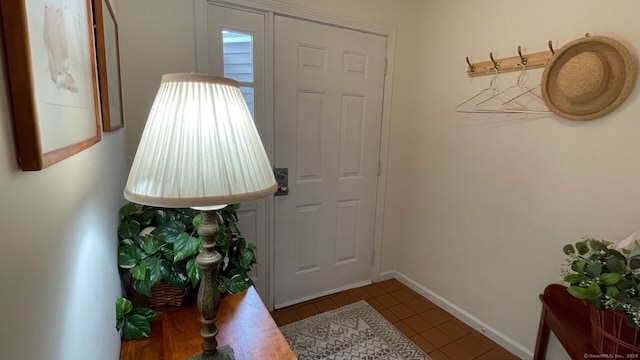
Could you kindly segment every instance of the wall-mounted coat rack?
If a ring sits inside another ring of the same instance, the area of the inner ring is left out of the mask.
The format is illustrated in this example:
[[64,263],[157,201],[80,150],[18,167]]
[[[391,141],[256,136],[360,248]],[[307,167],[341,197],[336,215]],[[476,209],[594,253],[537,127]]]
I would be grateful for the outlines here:
[[487,61],[476,63],[471,63],[468,57],[465,59],[468,65],[467,74],[470,77],[488,75],[493,75],[497,73],[522,70],[522,66],[528,69],[544,67],[551,57],[555,52],[552,45],[551,39],[548,43],[549,50],[546,51],[528,54],[522,54],[520,45],[517,49],[518,55],[516,56],[506,58],[494,59],[491,51],[489,55],[491,61]]

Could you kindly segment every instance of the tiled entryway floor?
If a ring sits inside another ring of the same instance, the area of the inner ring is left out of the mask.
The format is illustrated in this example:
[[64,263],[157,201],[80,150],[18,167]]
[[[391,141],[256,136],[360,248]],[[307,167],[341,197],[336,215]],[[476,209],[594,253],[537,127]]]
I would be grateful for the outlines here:
[[501,360],[518,358],[489,339],[457,319],[397,280],[393,279],[349,290],[312,300],[274,311],[272,315],[278,325],[281,326],[361,300],[365,300],[388,320],[408,337],[434,360]]

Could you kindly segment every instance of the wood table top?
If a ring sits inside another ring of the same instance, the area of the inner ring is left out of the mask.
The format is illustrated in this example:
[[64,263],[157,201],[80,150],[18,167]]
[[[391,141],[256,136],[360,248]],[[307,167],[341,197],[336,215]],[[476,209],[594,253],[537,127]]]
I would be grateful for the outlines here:
[[[237,360],[267,359],[289,360],[287,359],[297,359],[253,287],[252,287],[236,295],[225,294],[222,298],[218,315],[218,321],[219,333],[216,338],[219,346],[230,345],[233,349]],[[201,327],[200,315],[193,295],[182,307],[166,307],[159,309],[161,316],[152,323],[152,337],[146,339],[123,341],[120,360],[182,360],[200,353],[202,342],[199,332]]]

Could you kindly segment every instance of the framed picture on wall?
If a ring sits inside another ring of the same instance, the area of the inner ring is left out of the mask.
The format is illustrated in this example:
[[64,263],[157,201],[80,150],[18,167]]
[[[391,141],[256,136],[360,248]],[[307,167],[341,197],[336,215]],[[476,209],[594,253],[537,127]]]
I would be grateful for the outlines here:
[[98,71],[98,79],[100,91],[101,106],[103,129],[106,132],[114,131],[124,126],[124,121],[122,107],[122,98],[119,53],[118,30],[117,22],[110,3],[108,0],[93,0],[96,29],[96,48]]
[[0,2],[6,59],[19,164],[24,171],[41,170],[89,147],[101,140],[100,116],[91,0],[13,0]]

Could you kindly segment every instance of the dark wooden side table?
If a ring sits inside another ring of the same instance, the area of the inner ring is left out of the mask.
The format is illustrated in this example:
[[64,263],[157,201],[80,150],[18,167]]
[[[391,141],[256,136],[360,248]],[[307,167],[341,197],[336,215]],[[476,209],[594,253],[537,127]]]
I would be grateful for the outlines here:
[[[218,315],[218,321],[219,333],[217,338],[219,346],[232,345],[237,360],[268,359],[287,360],[296,358],[256,291],[252,287],[243,292],[235,295],[227,294],[222,298]],[[146,339],[123,342],[120,360],[183,360],[201,352],[202,340],[199,333],[201,327],[200,318],[195,299],[190,299],[186,304],[180,307],[168,307],[160,309],[161,317],[152,323],[152,337]]]
[[544,360],[546,353],[550,331],[554,333],[563,347],[571,357],[573,359],[579,359],[592,358],[598,354],[591,344],[590,339],[589,305],[574,297],[569,294],[566,287],[558,284],[551,284],[546,287],[543,294],[539,295],[542,302],[542,309],[536,344],[533,360]]

